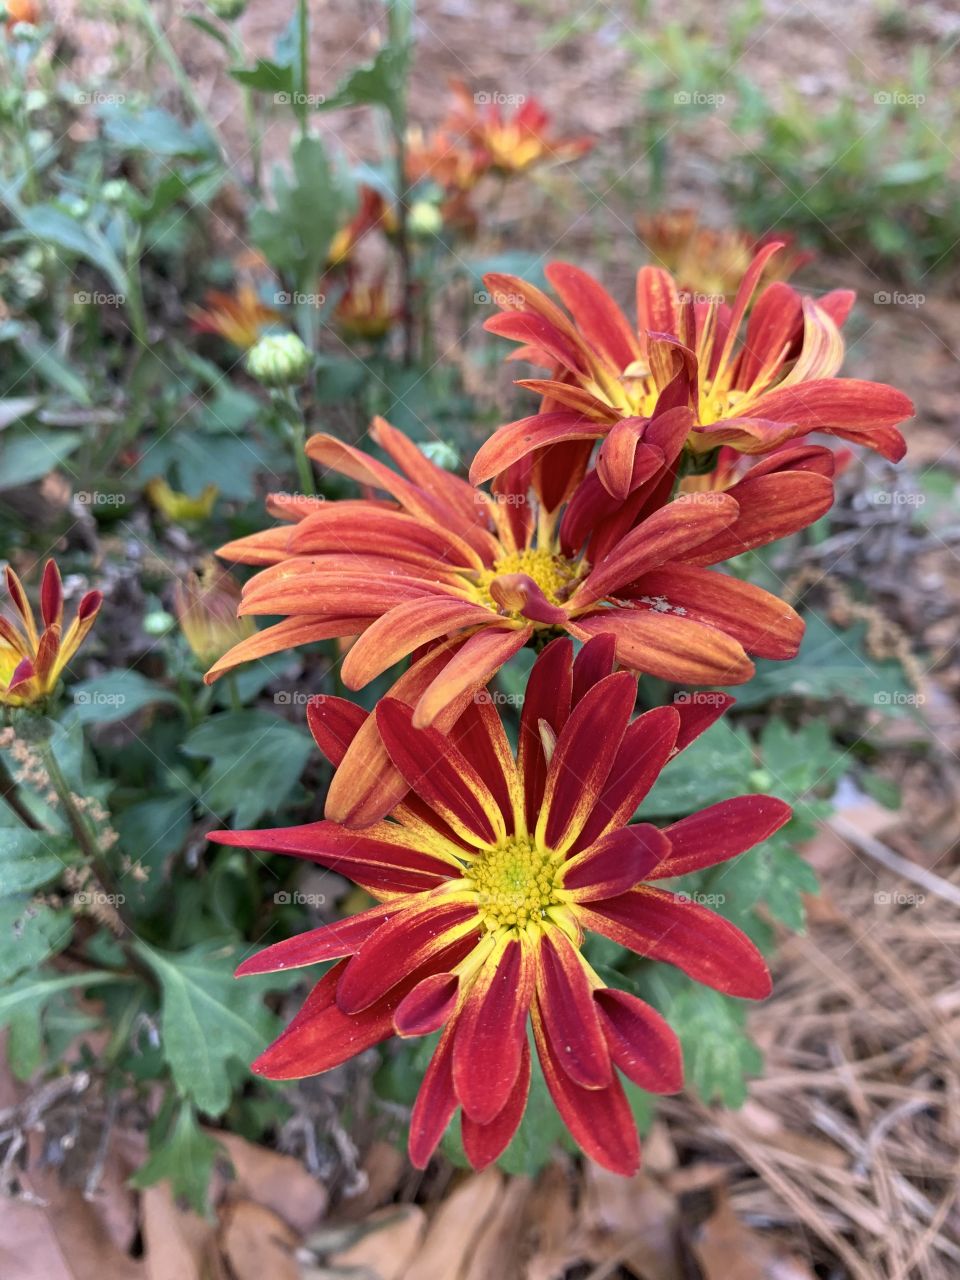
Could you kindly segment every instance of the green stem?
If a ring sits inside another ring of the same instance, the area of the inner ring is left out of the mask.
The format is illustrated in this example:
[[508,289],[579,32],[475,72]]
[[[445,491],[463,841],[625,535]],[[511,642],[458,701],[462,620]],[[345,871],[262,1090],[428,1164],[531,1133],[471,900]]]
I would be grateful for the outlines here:
[[304,494],[308,496],[315,496],[316,492],[314,476],[305,450],[306,440],[306,427],[299,402],[293,388],[287,388],[277,394],[277,398],[293,449],[298,478]]
[[225,676],[230,702],[230,707],[233,712],[240,712],[243,708],[243,704],[241,699],[235,671],[231,671]]
[[77,806],[68,782],[63,774],[49,741],[38,743],[40,754],[73,836],[106,893],[117,896],[113,874],[99,848],[87,818]]
[[17,783],[10,773],[4,761],[0,758],[0,796],[26,827],[32,830],[39,831],[43,830],[42,824],[33,817],[22,797]]
[[296,112],[299,120],[301,137],[306,137],[308,133],[309,113],[309,29],[308,0],[298,0],[299,80],[299,96],[295,104]]

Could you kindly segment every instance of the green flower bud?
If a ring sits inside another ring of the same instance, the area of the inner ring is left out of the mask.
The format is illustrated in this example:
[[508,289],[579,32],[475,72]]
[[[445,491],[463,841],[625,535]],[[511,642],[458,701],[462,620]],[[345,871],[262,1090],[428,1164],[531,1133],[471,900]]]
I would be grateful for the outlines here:
[[442,228],[443,220],[439,208],[428,200],[421,200],[415,202],[410,208],[408,216],[408,228],[412,235],[425,237],[431,235],[438,235]]
[[302,382],[310,366],[311,360],[310,353],[299,337],[293,331],[262,336],[247,354],[246,361],[247,372],[264,386],[278,388],[289,386]]
[[231,21],[241,17],[246,7],[246,0],[206,0],[207,6],[214,15],[224,21]]

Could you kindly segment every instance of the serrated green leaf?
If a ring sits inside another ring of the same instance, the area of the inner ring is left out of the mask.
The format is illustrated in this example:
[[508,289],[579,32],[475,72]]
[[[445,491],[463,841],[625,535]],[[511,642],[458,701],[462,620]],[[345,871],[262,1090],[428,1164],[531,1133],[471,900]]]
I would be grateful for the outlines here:
[[161,703],[179,705],[177,697],[171,692],[132,669],[118,669],[78,683],[72,687],[74,713],[81,724],[98,723],[110,723],[128,718],[147,706]]
[[30,830],[23,827],[0,827],[0,897],[29,892],[49,883],[60,875],[69,859],[69,853],[74,847],[71,840],[62,835]]
[[751,781],[754,765],[754,754],[749,738],[724,719],[715,723],[665,767],[655,786],[637,811],[637,818],[645,820],[679,817],[723,800],[756,790]]
[[219,816],[226,818],[232,815],[236,826],[248,827],[256,824],[265,814],[278,812],[297,785],[301,773],[312,752],[312,740],[304,731],[263,711],[248,710],[213,716],[191,731],[181,747],[186,755],[208,759],[210,764],[201,781],[202,803]]
[[157,977],[162,989],[161,1020],[162,1051],[180,1093],[194,1102],[198,1109],[214,1117],[224,1113],[231,1099],[230,1064],[247,1064],[262,1049],[274,1021],[262,1002],[263,982],[235,980],[232,973],[241,955],[232,949],[213,950],[205,944],[182,953],[165,953],[138,942],[135,949]]
[[187,1202],[196,1213],[203,1215],[209,1211],[209,1187],[215,1161],[223,1150],[214,1139],[200,1130],[193,1107],[184,1101],[179,1107],[171,1125],[166,1123],[166,1117],[162,1115],[150,1133],[150,1156],[130,1179],[129,1185],[140,1190],[163,1180],[169,1181],[174,1196]]
[[72,928],[72,917],[68,911],[56,911],[46,904],[32,902],[28,897],[11,897],[0,900],[0,982],[7,982],[26,970],[34,970],[44,961],[68,944]]

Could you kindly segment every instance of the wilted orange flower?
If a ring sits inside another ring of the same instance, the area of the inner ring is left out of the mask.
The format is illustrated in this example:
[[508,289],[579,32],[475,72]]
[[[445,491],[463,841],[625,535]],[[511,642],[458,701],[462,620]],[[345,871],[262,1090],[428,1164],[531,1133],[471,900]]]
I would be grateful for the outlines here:
[[385,274],[368,282],[355,278],[351,279],[334,309],[334,321],[343,337],[373,340],[383,338],[393,325],[399,313],[398,305]]
[[835,291],[815,301],[781,282],[768,284],[751,309],[750,302],[766,266],[781,245],[774,242],[757,253],[741,283],[732,308],[718,298],[699,300],[681,291],[672,276],[662,268],[642,267],[637,276],[637,326],[632,328],[611,296],[588,273],[570,264],[551,262],[545,273],[569,311],[569,315],[540,290],[515,276],[487,275],[487,289],[504,312],[485,322],[490,331],[524,344],[514,356],[551,368],[551,377],[519,381],[544,397],[540,414],[500,427],[477,452],[470,476],[478,482],[496,475],[537,448],[566,439],[607,438],[622,430],[631,435],[630,421],[650,417],[664,389],[685,370],[694,418],[685,449],[700,459],[724,444],[748,454],[762,454],[809,432],[824,432],[873,448],[895,462],[907,448],[895,425],[914,411],[905,394],[884,384],[837,377],[845,351],[839,329],[855,298],[850,291]]
[[378,189],[364,184],[359,189],[359,206],[353,218],[336,233],[330,247],[327,263],[328,267],[340,266],[351,257],[355,248],[364,237],[374,230],[380,229],[388,236],[396,233],[398,224],[395,210]]
[[732,302],[738,287],[756,253],[775,238],[784,244],[785,251],[768,260],[760,284],[776,280],[785,281],[814,257],[813,253],[792,248],[792,238],[784,236],[757,238],[738,228],[717,229],[701,225],[694,209],[679,209],[669,212],[637,217],[636,223],[638,236],[653,257],[655,265],[667,269],[684,289],[707,295],[719,295]]
[[205,303],[203,307],[188,307],[193,331],[216,334],[239,348],[246,350],[255,345],[265,327],[281,319],[280,313],[262,302],[253,286],[242,282],[232,294],[214,290],[205,293]]
[[42,10],[38,0],[5,0],[6,18],[6,26],[9,31],[19,23],[37,25],[41,21]]
[[145,494],[152,505],[170,520],[175,522],[203,520],[210,516],[220,491],[215,484],[207,484],[199,494],[194,496],[173,489],[163,476],[155,476],[146,485],[144,489]]
[[579,443],[580,458],[560,451],[532,478],[518,474],[489,494],[440,469],[389,423],[376,419],[370,436],[398,464],[399,472],[329,435],[312,436],[306,450],[316,464],[390,496],[324,504],[313,512],[284,504],[275,510],[297,523],[239,539],[218,553],[231,560],[267,566],[244,586],[242,613],[285,617],[215,664],[208,681],[242,661],[317,639],[357,635],[341,669],[346,687],[358,689],[422,646],[444,637],[462,637],[465,642],[418,695],[415,723],[429,725],[463,692],[478,687],[536,634],[544,637],[565,631],[583,641],[602,632],[615,636],[620,664],[681,683],[730,684],[750,679],[754,669],[747,652],[781,660],[796,654],[803,626],[793,609],[760,588],[706,567],[806,526],[831,506],[830,450],[806,450],[800,467],[764,460],[727,493],[704,493],[665,501],[691,417],[688,408],[673,408],[655,416],[620,455],[605,462],[609,483],[617,487],[622,462],[629,472],[625,500],[612,498],[593,470],[582,475],[590,440]]
[[[424,1167],[459,1107],[465,1152],[476,1169],[496,1159],[511,1139],[525,1110],[531,1070],[528,1022],[549,1092],[574,1139],[592,1159],[622,1175],[635,1173],[640,1145],[621,1076],[651,1093],[675,1093],[683,1081],[678,1039],[659,1013],[631,994],[607,985],[581,951],[586,933],[596,933],[651,961],[675,965],[693,979],[736,998],[761,999],[770,992],[770,975],[755,945],[728,920],[657,883],[722,863],[769,837],[790,818],[790,807],[775,797],[750,794],[716,804],[663,829],[630,820],[667,761],[714,721],[732,699],[657,708],[633,719],[637,679],[614,668],[614,642],[606,636],[587,642],[575,659],[569,639],[556,639],[538,656],[527,683],[516,753],[489,696],[470,703],[450,734],[415,727],[410,707],[384,697],[371,717],[409,791],[389,819],[356,831],[327,820],[285,829],[212,833],[215,842],[289,854],[349,876],[378,900],[375,908],[272,945],[240,966],[238,977],[335,961],[286,1030],[253,1064],[253,1071],[270,1079],[294,1079],[326,1071],[393,1034],[411,1038],[444,1029],[413,1107],[408,1151],[415,1166]],[[366,712],[342,700],[320,698],[307,711],[320,748],[343,771],[343,745],[369,721]],[[329,702],[344,731],[331,745]]]
[[33,611],[18,575],[8,566],[6,570],[7,591],[19,620],[19,626],[0,615],[0,705],[17,706],[36,704],[51,695],[66,665],[77,651],[93,625],[102,603],[102,593],[97,590],[87,592],[80,600],[76,616],[64,636],[62,632],[63,610],[63,593],[61,577],[56,563],[49,559],[44,566],[40,601],[43,630],[39,632]]
[[174,607],[182,631],[192,652],[204,667],[208,666],[229,649],[254,633],[253,619],[238,617],[237,611],[241,598],[241,585],[228,571],[211,557],[204,562],[199,573],[193,571],[175,584]]

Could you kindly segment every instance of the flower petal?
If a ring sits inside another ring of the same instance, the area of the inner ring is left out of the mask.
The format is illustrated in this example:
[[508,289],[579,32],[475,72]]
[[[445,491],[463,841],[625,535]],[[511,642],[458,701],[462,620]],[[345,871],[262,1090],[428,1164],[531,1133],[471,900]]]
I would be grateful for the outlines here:
[[570,714],[572,686],[573,646],[568,637],[560,637],[550,642],[536,660],[529,675],[522,705],[519,734],[518,763],[524,791],[527,830],[534,829],[541,808],[548,764],[543,748],[540,726],[545,723],[554,735],[559,736]]
[[474,696],[512,656],[526,644],[532,634],[532,627],[509,629],[493,626],[481,628],[463,642],[425,689],[416,703],[413,722],[418,729],[438,724],[438,718],[448,712],[453,704]]
[[538,953],[537,1002],[554,1055],[561,1068],[570,1079],[585,1089],[602,1089],[611,1083],[613,1076],[609,1053],[583,960],[564,933],[558,929],[549,929],[544,933]]
[[525,1035],[522,1042],[520,1069],[503,1108],[488,1124],[481,1124],[471,1118],[464,1109],[461,1114],[461,1133],[465,1152],[472,1167],[479,1171],[486,1167],[501,1155],[514,1135],[522,1119],[528,1098],[531,1074],[531,1055]]
[[456,1006],[459,988],[459,978],[455,973],[444,972],[431,975],[421,980],[398,1005],[394,1015],[394,1026],[399,1035],[408,1037],[426,1035],[438,1030],[448,1019]]
[[418,648],[430,641],[469,627],[493,622],[497,618],[491,609],[455,596],[447,598],[430,595],[419,599],[410,600],[387,609],[361,634],[344,659],[341,670],[344,683],[349,689],[359,689]]
[[507,1104],[521,1068],[523,1048],[526,1042],[526,1020],[534,988],[535,962],[531,946],[518,940],[509,940],[500,954],[482,966],[457,1019],[453,1061],[453,1076],[456,1094],[467,1114],[480,1125],[490,1124]]
[[242,962],[237,969],[235,976],[240,977],[302,967],[332,959],[337,959],[354,954],[365,940],[399,908],[397,904],[378,905],[355,915],[283,940],[268,947]]
[[667,1094],[678,1092],[683,1086],[683,1066],[681,1048],[675,1033],[660,1014],[638,998],[623,991],[606,988],[593,992],[613,1063],[635,1084],[650,1093]]
[[563,865],[562,884],[577,903],[615,896],[635,887],[643,881],[651,878],[651,872],[670,859],[670,843],[665,834],[651,824],[635,824],[609,832]]
[[704,684],[728,684],[741,683],[751,678],[755,669],[737,640],[716,629],[675,614],[626,608],[613,608],[567,624],[571,633],[583,640],[607,630],[616,636],[618,661],[626,668],[679,683]]
[[768,838],[788,822],[792,815],[791,807],[780,799],[765,795],[749,795],[723,801],[691,815],[665,828],[664,835],[670,840],[670,852],[646,879],[662,879],[681,875],[715,865],[736,856]]
[[535,1040],[546,1083],[555,1104],[572,1136],[587,1156],[611,1171],[626,1176],[635,1175],[640,1163],[639,1143],[634,1119],[621,1084],[615,1075],[607,1088],[587,1089],[576,1084],[563,1068],[546,1030],[542,1016],[535,1002],[531,1010]]
[[448,1024],[431,1058],[416,1098],[411,1116],[408,1143],[408,1155],[415,1168],[425,1168],[439,1143],[457,1107],[457,1099],[453,1088],[452,1071],[452,1054],[456,1024]]
[[675,965],[694,979],[728,995],[754,999],[764,999],[771,991],[770,976],[762,956],[747,936],[725,919],[691,901],[658,889],[643,887],[607,900],[579,906],[578,915],[583,925],[627,947],[643,957]]

